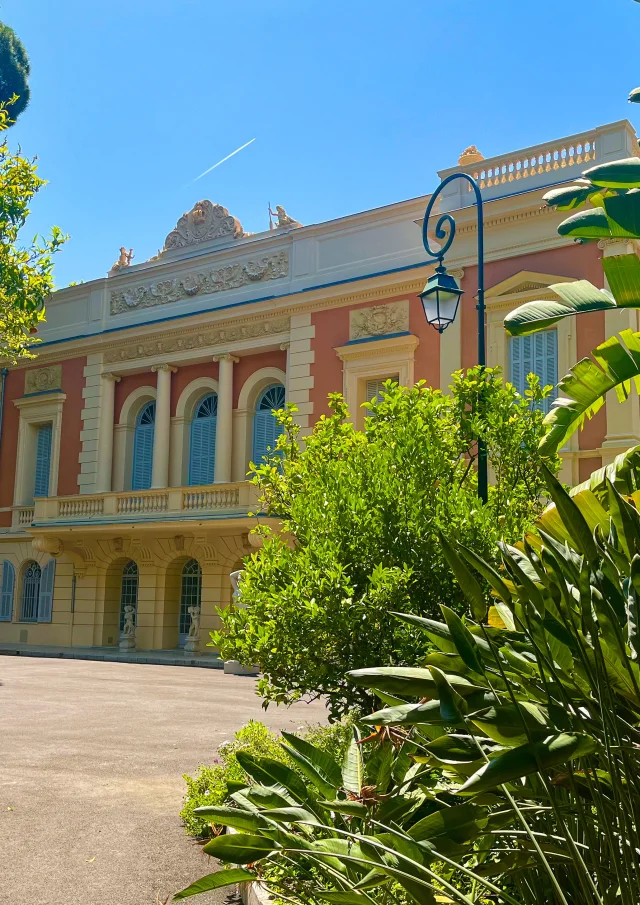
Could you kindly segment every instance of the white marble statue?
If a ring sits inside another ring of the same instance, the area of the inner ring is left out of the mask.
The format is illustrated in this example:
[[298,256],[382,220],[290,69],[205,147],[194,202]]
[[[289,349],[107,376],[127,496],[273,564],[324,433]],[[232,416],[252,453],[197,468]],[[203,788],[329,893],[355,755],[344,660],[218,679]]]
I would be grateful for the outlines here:
[[125,604],[124,611],[124,623],[122,633],[123,637],[135,636],[135,607],[130,604]]
[[191,622],[188,634],[188,638],[193,639],[199,639],[200,629],[200,622],[201,610],[200,606],[195,605],[188,607],[188,612],[191,618]]

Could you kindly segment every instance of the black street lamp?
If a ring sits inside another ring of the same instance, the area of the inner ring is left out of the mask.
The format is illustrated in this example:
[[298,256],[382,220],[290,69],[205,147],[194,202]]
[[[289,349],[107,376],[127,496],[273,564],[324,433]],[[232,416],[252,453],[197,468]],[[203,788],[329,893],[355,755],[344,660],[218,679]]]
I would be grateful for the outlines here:
[[[469,183],[475,194],[478,226],[478,291],[476,308],[478,312],[478,365],[486,367],[485,326],[483,203],[480,188],[476,180],[467,173],[459,172],[450,175],[440,184],[430,199],[423,221],[423,244],[428,254],[440,263],[420,294],[426,319],[440,334],[455,320],[463,290],[458,286],[453,276],[447,273],[444,263],[444,257],[454,241],[457,225],[450,213],[440,215],[435,228],[435,238],[443,243],[435,250],[430,247],[428,232],[429,221],[434,204],[444,188],[454,179],[462,179]],[[480,437],[478,443],[478,497],[486,504],[488,496],[488,468],[486,444]]]

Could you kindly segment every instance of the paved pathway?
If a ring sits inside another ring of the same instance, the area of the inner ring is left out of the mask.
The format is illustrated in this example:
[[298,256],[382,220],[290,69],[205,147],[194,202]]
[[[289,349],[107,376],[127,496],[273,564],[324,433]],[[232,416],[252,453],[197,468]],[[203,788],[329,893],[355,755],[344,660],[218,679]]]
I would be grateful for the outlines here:
[[[184,787],[181,775],[211,761],[219,744],[250,718],[261,719],[276,730],[324,719],[324,709],[318,704],[263,712],[251,678],[226,676],[220,671],[149,665],[0,657],[0,899],[3,905],[154,905],[211,869],[213,863],[186,836],[178,818]],[[199,905],[222,903],[223,893],[202,895],[192,900]]]

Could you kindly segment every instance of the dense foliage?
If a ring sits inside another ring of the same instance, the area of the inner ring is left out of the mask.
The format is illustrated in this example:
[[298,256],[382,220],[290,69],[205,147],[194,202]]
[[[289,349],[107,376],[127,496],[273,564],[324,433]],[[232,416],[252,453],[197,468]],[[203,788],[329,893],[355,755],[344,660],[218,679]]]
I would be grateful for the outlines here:
[[30,72],[30,66],[28,56],[24,46],[12,28],[0,22],[0,105],[5,105],[15,99],[11,107],[11,118],[14,122],[28,105],[30,97],[30,91],[28,83]]
[[[319,420],[302,448],[290,410],[280,414],[284,430],[272,461],[256,469],[256,480],[262,493],[263,516],[277,519],[284,533],[271,532],[263,518],[264,546],[246,562],[241,588],[242,607],[222,610],[223,629],[212,636],[224,658],[260,664],[263,674],[258,687],[266,701],[289,702],[304,695],[325,695],[334,717],[354,706],[371,707],[371,695],[346,680],[345,672],[371,662],[372,652],[384,663],[410,663],[426,649],[423,638],[413,628],[389,619],[388,610],[434,614],[443,599],[461,611],[465,602],[443,555],[438,533],[459,539],[491,562],[495,559],[499,539],[514,541],[542,509],[542,462],[556,470],[558,458],[542,456],[537,450],[543,430],[539,404],[545,393],[533,379],[525,399],[503,381],[497,368],[456,373],[450,396],[422,384],[407,390],[389,382],[380,400],[372,402],[363,432],[354,429],[341,396],[331,396],[332,414]],[[475,463],[478,435],[484,437],[495,478],[486,507],[478,503]]]
[[[210,817],[197,813],[197,809],[203,806],[215,806],[228,803],[231,792],[238,786],[243,787],[247,781],[247,776],[237,757],[240,752],[277,760],[295,768],[286,751],[281,747],[278,735],[272,732],[261,722],[252,720],[235,733],[234,739],[220,744],[212,765],[202,765],[195,776],[184,775],[187,791],[180,816],[188,834],[200,838],[210,837],[214,830]],[[353,720],[346,719],[331,726],[308,726],[299,734],[327,754],[340,758],[348,745],[352,732]]]
[[[44,302],[53,289],[53,255],[65,240],[58,227],[53,227],[50,239],[34,239],[31,244],[21,245],[19,235],[27,220],[32,199],[45,183],[37,174],[35,162],[27,158],[20,152],[12,153],[5,142],[0,145],[0,354],[5,361],[14,362],[18,359],[33,356],[28,347],[33,346],[37,324],[44,319]],[[9,116],[14,116],[14,108],[9,106]]]
[[[434,647],[421,668],[381,667],[353,671],[351,679],[376,693],[387,706],[362,720],[376,729],[378,744],[373,754],[364,758],[356,735],[341,766],[306,741],[285,735],[284,746],[307,780],[272,759],[246,755],[241,764],[255,783],[232,794],[233,807],[206,808],[201,813],[239,832],[209,841],[204,851],[238,867],[207,876],[175,897],[182,898],[242,880],[260,880],[281,897],[308,905],[325,901],[346,905],[403,901],[395,889],[419,905],[493,902],[525,905],[636,905],[640,897],[640,680],[638,626],[640,586],[640,448],[636,448],[569,496],[550,474],[547,478],[554,503],[517,547],[504,545],[498,570],[466,548],[444,542],[446,553],[476,619],[464,619],[443,605],[443,621],[404,614],[400,618],[419,627]],[[490,582],[495,606],[488,620],[479,576]]]

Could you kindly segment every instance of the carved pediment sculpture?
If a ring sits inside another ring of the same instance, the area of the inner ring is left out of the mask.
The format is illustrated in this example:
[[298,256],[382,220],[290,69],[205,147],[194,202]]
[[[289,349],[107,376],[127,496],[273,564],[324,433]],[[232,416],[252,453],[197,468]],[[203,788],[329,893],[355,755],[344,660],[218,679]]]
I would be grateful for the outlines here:
[[245,235],[240,221],[229,213],[227,209],[208,200],[204,200],[196,203],[191,211],[187,212],[180,217],[174,230],[169,233],[165,241],[164,250],[179,249],[227,236],[234,239],[240,238]]

